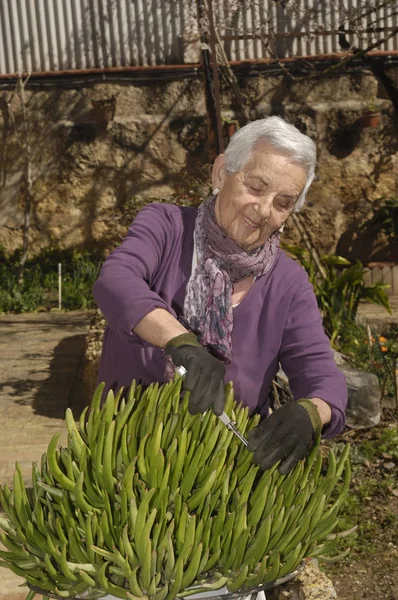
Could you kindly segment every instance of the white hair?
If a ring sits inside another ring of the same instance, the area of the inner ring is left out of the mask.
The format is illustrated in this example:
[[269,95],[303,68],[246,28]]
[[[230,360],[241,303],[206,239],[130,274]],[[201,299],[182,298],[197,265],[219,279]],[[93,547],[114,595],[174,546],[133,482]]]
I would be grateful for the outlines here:
[[294,212],[299,212],[305,201],[306,194],[314,178],[316,162],[316,145],[308,136],[302,133],[294,126],[285,122],[281,117],[272,116],[254,121],[239,129],[233,136],[225,152],[225,170],[227,174],[235,173],[241,170],[250,158],[255,147],[260,142],[267,142],[274,148],[288,154],[293,161],[304,167],[307,174],[306,184],[294,207]]

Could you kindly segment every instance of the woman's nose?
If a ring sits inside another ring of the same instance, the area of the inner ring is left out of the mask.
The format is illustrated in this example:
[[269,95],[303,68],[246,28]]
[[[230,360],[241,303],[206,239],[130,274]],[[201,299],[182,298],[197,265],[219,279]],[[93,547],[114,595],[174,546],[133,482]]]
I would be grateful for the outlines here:
[[262,197],[257,206],[257,211],[256,211],[258,216],[261,220],[265,220],[269,218],[271,211],[273,203],[273,199],[271,196],[264,197]]

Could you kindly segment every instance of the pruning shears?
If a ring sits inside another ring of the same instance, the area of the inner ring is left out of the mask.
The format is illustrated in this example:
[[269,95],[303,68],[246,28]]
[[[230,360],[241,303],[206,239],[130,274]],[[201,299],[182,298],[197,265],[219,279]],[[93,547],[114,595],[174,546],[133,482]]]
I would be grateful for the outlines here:
[[[234,421],[233,422],[224,411],[218,418],[222,421],[225,426],[237,436],[240,441],[246,446],[248,445],[248,441],[239,430],[236,425]],[[176,372],[183,378],[186,376],[187,371],[184,366],[180,366],[176,368]]]

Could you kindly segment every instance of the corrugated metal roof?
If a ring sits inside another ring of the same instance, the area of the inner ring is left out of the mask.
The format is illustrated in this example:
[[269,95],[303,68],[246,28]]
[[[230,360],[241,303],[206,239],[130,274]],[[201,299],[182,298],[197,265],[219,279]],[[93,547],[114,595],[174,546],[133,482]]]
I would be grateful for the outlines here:
[[[184,49],[183,40],[192,29],[192,1],[184,0],[0,0],[0,75],[28,72],[50,72],[133,66],[146,66],[184,63]],[[328,54],[341,51],[338,42],[338,26],[345,15],[363,11],[366,0],[221,0],[213,0],[216,21],[229,61],[279,57],[306,56]],[[387,37],[398,24],[398,6],[396,1],[374,0],[372,6],[379,4],[380,8],[351,23],[352,33],[348,34],[348,40],[364,48],[373,41]],[[386,51],[398,50],[398,34],[377,48]]]
[[181,38],[183,25],[183,0],[160,2],[148,0],[0,0],[0,73],[63,71],[72,70],[175,63],[183,63]]
[[[239,60],[269,58],[284,58],[298,56],[316,56],[342,52],[338,38],[338,26],[344,23],[349,43],[364,49],[373,43],[389,37],[398,26],[398,4],[396,0],[373,0],[369,2],[362,0],[280,0],[213,0],[217,25],[224,43],[228,60]],[[382,43],[377,49],[383,51],[398,51],[398,31],[394,36]]]

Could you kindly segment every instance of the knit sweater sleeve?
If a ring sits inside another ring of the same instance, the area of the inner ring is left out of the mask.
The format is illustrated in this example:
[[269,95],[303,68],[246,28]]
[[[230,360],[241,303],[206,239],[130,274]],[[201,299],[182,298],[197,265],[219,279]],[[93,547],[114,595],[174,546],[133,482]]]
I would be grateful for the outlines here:
[[320,398],[330,405],[332,412],[332,420],[323,428],[322,437],[330,437],[339,433],[345,424],[345,410],[347,403],[347,389],[344,376],[338,369],[335,363],[329,340],[324,331],[321,317],[313,289],[307,278],[301,284],[293,297],[284,330],[279,358],[282,368],[288,377],[291,390],[295,399],[306,398]]
[[128,342],[132,340],[133,336],[132,331],[139,321],[156,308],[165,309],[175,316],[175,313],[169,304],[156,293],[151,288],[158,272],[162,270],[172,247],[178,228],[176,214],[179,209],[172,205],[165,205],[153,203],[143,208],[134,220],[122,244],[110,254],[103,265],[98,279],[93,288],[93,295],[110,328]]

